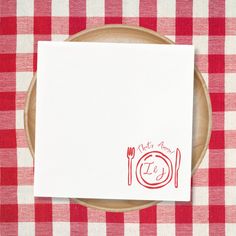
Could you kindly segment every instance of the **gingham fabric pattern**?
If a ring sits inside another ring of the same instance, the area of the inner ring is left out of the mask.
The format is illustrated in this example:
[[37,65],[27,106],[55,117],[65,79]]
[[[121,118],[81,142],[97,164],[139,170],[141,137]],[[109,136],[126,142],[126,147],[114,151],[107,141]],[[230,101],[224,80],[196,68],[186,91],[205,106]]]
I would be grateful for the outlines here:
[[[29,236],[36,235],[160,235],[166,236],[181,235],[208,235],[219,236],[226,235],[231,236],[236,235],[236,0],[230,0],[91,0],[0,0],[0,7],[0,144],[1,188],[1,216],[0,235],[4,236],[15,235]],[[125,24],[146,27],[167,36],[178,44],[194,44],[196,48],[196,55],[195,60],[208,86],[213,110],[213,121],[212,134],[208,150],[202,163],[192,179],[192,203],[176,203],[166,202],[138,211],[133,211],[125,213],[115,213],[99,211],[76,204],[67,199],[33,198],[33,161],[27,145],[23,121],[23,112],[26,95],[33,74],[36,70],[37,50],[37,41],[42,40],[63,40],[75,33],[84,29],[111,23]]]

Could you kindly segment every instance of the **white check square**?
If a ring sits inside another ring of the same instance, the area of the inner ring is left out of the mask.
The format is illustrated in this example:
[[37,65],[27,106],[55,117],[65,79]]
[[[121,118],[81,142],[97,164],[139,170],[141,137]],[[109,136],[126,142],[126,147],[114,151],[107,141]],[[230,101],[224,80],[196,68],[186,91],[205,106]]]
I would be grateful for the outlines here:
[[140,231],[139,228],[139,224],[137,223],[125,223],[124,226],[124,232],[125,234],[123,235],[136,235],[138,236]]
[[33,77],[33,73],[31,72],[17,72],[16,75],[16,91],[27,91],[30,85],[31,81]]
[[24,110],[16,110],[16,129],[24,129]]
[[225,186],[225,204],[228,205],[235,206],[236,204],[236,190],[235,186]]
[[199,55],[200,54],[207,55],[208,53],[208,36],[204,36],[202,35],[198,36],[194,35],[193,38],[193,44],[195,48],[195,53]]
[[100,223],[88,223],[88,236],[92,236],[96,234],[97,235],[103,236],[107,235],[106,232],[106,223],[102,223],[98,222]]
[[198,223],[193,223],[193,235],[209,236],[209,226],[208,224]]
[[234,17],[236,16],[235,13],[236,5],[236,1],[234,0],[226,0],[225,3],[225,16],[228,17]]
[[52,16],[69,16],[69,0],[62,0],[64,1],[56,0],[52,0]]
[[18,236],[31,236],[35,235],[35,223],[33,222],[18,222]]
[[208,168],[209,166],[209,150],[207,150],[203,158],[201,163],[200,164],[199,168]]
[[236,229],[236,224],[234,223],[226,223],[225,226],[225,231],[226,235],[225,233],[226,236],[231,236],[235,235]]
[[207,18],[209,13],[208,12],[208,7],[209,1],[207,0],[193,0],[193,17],[198,17]]
[[64,41],[70,36],[63,34],[53,34],[52,37],[52,41]]
[[17,16],[33,16],[34,14],[34,0],[18,0],[17,3]]
[[236,130],[236,111],[225,111],[225,130]]
[[89,17],[104,17],[105,15],[105,0],[87,0],[86,3],[86,16]]
[[176,235],[175,232],[175,224],[161,223],[159,225],[158,223],[157,230],[157,235],[160,236],[171,236]]
[[122,11],[123,17],[138,17],[139,15],[139,0],[131,0],[133,1],[128,0],[124,0],[122,1],[123,5]]
[[51,223],[53,224],[53,235],[62,236],[68,236],[72,235],[70,233],[70,222],[55,222]]
[[33,49],[34,43],[34,38],[32,34],[18,34],[17,37],[17,48],[16,52],[19,53],[33,53],[34,47]]
[[18,167],[33,167],[33,157],[31,155],[29,148],[17,148],[17,163]]
[[236,37],[235,35],[233,36],[229,35],[225,37],[225,54],[236,54]]
[[225,73],[225,92],[228,93],[236,93],[236,73]]
[[208,187],[198,186],[200,187],[192,187],[192,201],[193,205],[208,205],[209,201]]
[[225,149],[225,168],[236,168],[236,149]]
[[18,187],[18,196],[17,194],[18,200],[18,204],[32,204],[34,203],[33,186],[27,185],[28,186],[20,185]]
[[172,17],[172,18],[176,16],[176,1],[174,0],[168,0],[168,4],[166,0],[158,0],[157,7],[157,16],[160,17],[164,17],[162,18],[168,17]]

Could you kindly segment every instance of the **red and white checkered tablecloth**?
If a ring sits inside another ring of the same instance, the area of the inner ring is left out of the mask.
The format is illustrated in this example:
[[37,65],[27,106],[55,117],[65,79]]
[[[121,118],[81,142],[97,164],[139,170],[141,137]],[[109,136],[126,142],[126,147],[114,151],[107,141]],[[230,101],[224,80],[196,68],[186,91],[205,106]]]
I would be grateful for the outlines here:
[[[44,235],[161,235],[165,236],[182,235],[215,235],[236,235],[236,0],[230,0],[92,0],[0,0],[0,145],[1,189],[0,235]],[[208,85],[213,109],[213,129],[208,151],[204,159],[192,180],[192,203],[162,203],[143,210],[124,213],[113,213],[96,210],[72,203],[68,199],[33,198],[33,162],[27,144],[23,121],[23,112],[26,93],[33,75],[36,70],[37,40],[63,40],[70,35],[87,28],[111,23],[118,23],[141,26],[152,29],[172,39],[178,44],[194,44],[196,48],[196,63]]]

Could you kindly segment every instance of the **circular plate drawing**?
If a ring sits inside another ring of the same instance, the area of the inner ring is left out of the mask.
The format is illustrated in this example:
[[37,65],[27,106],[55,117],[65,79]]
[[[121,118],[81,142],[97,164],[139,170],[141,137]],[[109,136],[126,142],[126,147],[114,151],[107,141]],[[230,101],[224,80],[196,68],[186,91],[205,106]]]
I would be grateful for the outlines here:
[[138,182],[144,187],[152,189],[164,187],[166,185],[170,182],[173,176],[173,169],[171,160],[165,155],[161,152],[157,151],[152,151],[143,155],[139,160],[136,167],[136,177]]

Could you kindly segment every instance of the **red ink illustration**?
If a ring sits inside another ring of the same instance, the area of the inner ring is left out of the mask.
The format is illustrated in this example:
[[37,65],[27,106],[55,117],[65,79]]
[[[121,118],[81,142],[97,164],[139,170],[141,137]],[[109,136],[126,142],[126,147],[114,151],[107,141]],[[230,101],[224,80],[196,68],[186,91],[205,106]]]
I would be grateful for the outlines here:
[[168,184],[171,180],[173,176],[173,169],[171,160],[165,155],[161,152],[157,151],[152,151],[143,155],[139,160],[136,167],[136,177],[138,182],[142,185],[147,188],[154,189],[163,187]]
[[[163,141],[158,144],[154,144],[149,141],[144,144],[138,145],[136,149],[134,147],[128,147],[127,151],[128,165],[128,186],[132,185],[132,166],[134,155],[139,156],[136,162],[135,159],[136,166],[135,173],[137,182],[145,188],[154,189],[162,188],[163,187],[170,183],[173,178],[173,184],[175,188],[178,188],[179,182],[178,178],[181,161],[181,153],[179,147],[175,150],[171,148],[167,147]],[[135,149],[137,152],[135,154]]]
[[165,150],[168,154],[172,154],[176,151],[173,151],[169,148],[164,145],[164,141],[162,141],[162,142],[158,144],[158,148],[159,146],[164,152]]
[[131,185],[132,183],[132,159],[134,158],[135,154],[135,148],[133,147],[128,147],[127,151],[128,165],[128,185]]
[[150,148],[151,150],[154,146],[150,141],[148,142],[144,145],[145,144],[140,144],[138,147],[139,152],[141,153],[149,150],[150,152]]
[[179,149],[177,147],[176,151],[176,155],[175,168],[175,181],[174,179],[175,188],[178,188],[178,173],[181,161],[181,153]]

